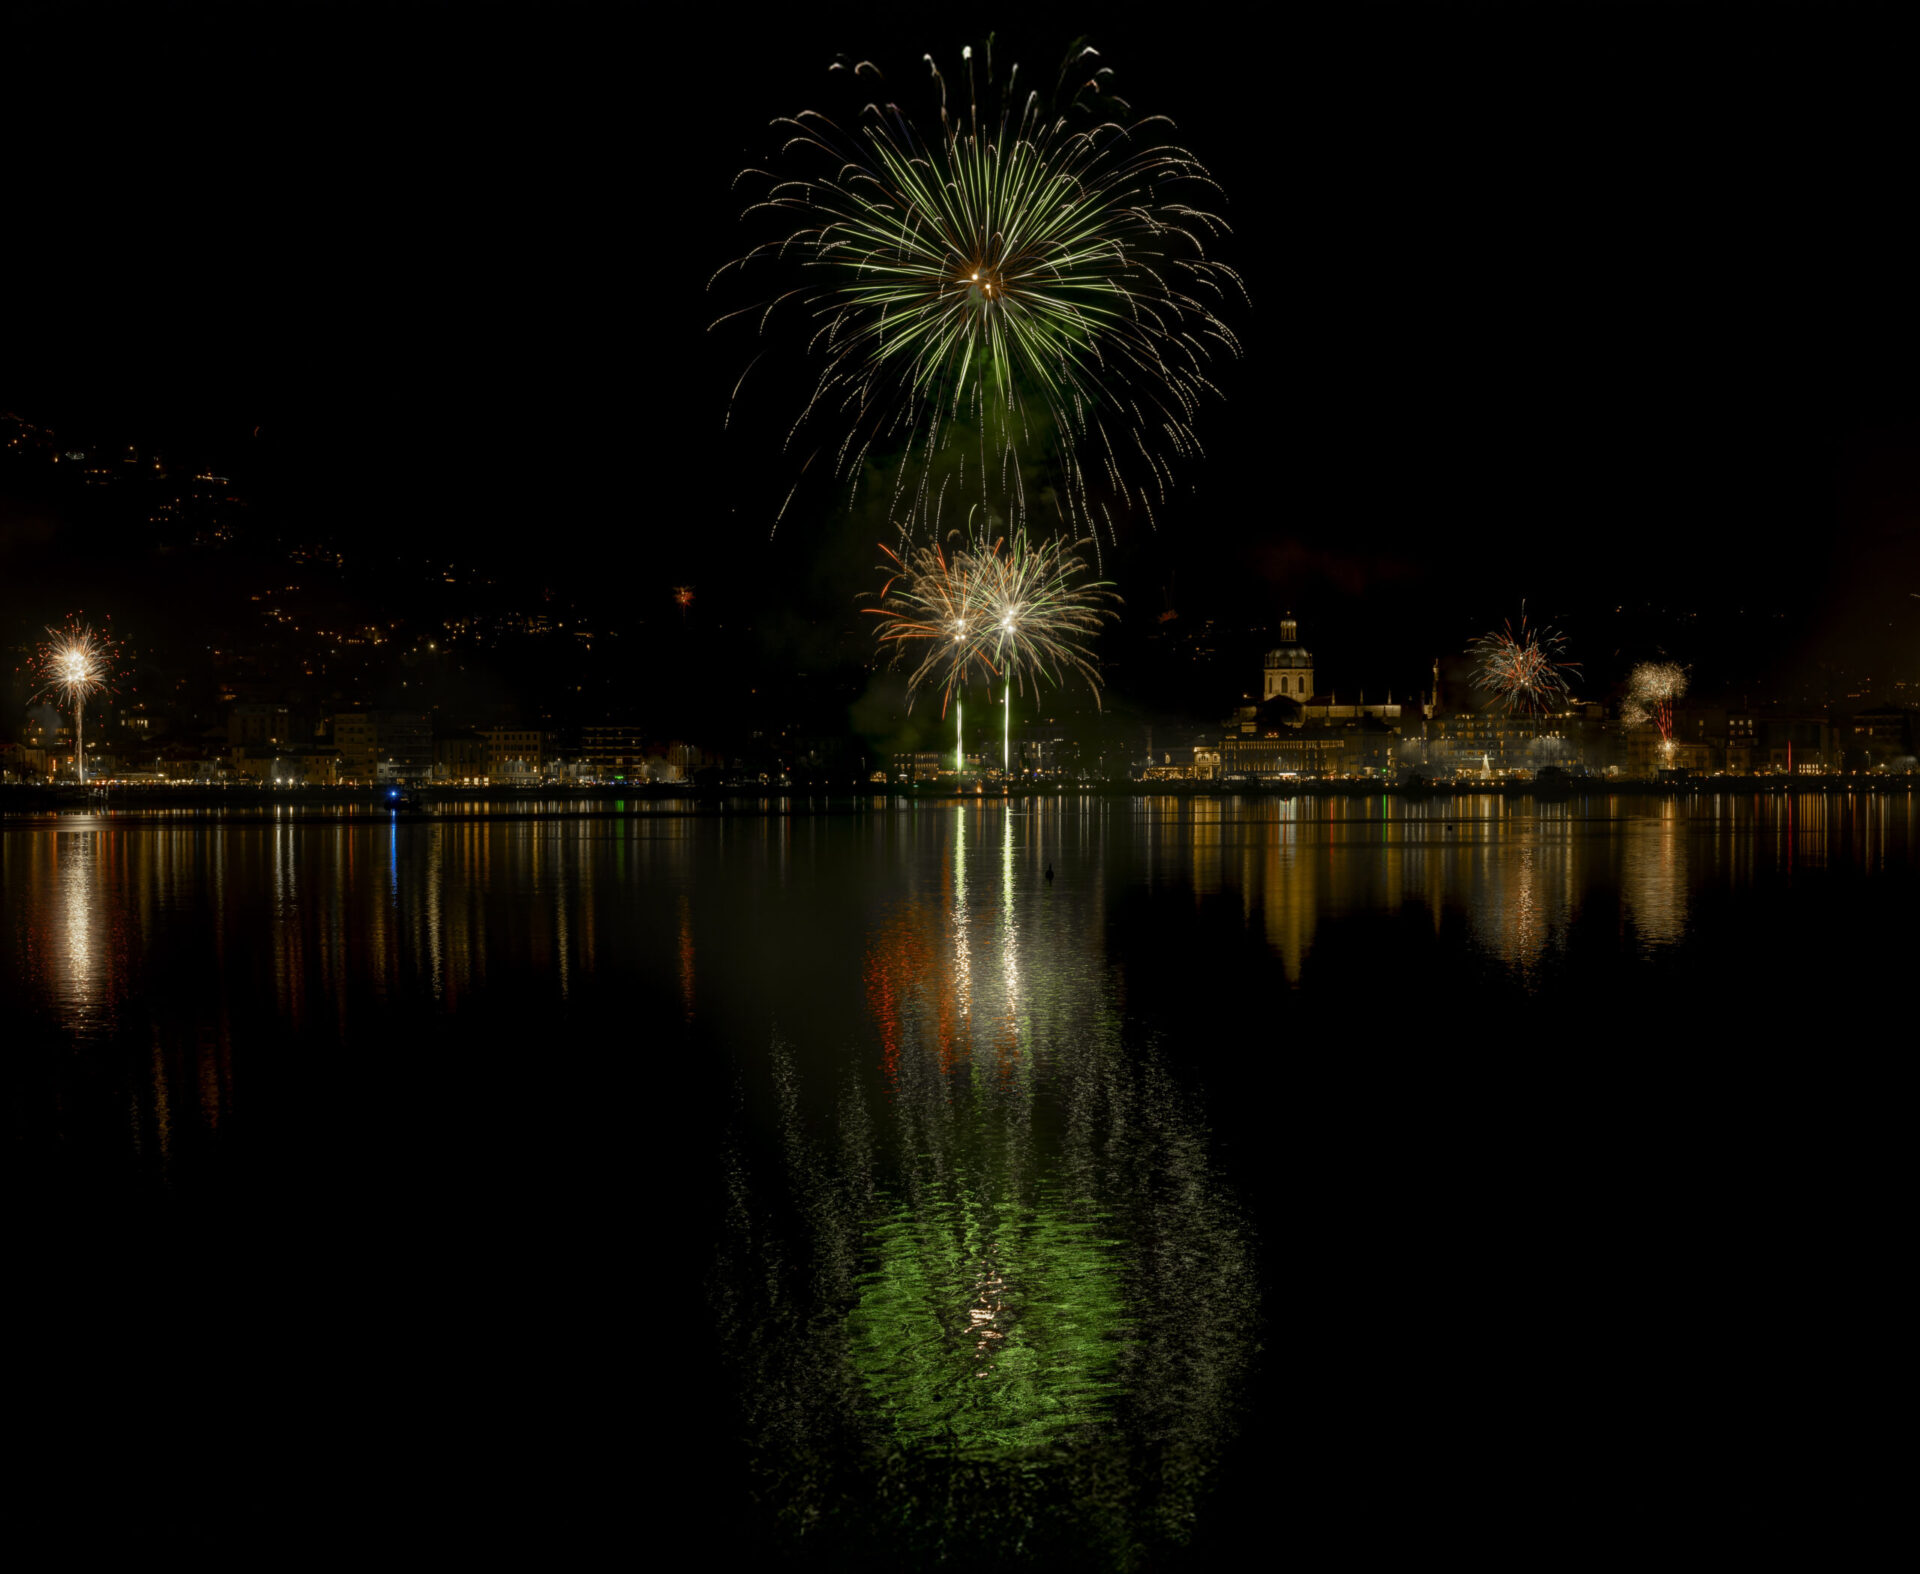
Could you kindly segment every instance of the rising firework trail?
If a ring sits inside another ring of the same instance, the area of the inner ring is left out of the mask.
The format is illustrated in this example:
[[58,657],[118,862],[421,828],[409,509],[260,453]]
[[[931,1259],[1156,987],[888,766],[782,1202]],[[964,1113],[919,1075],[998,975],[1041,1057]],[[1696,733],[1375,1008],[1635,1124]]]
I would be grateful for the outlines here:
[[1476,664],[1473,686],[1486,696],[1488,706],[1501,708],[1506,714],[1542,715],[1564,707],[1570,697],[1569,677],[1579,675],[1579,664],[1566,659],[1566,636],[1557,630],[1530,626],[1523,607],[1517,630],[1509,620],[1500,631],[1490,632],[1473,641],[1468,649]]
[[[1245,292],[1237,273],[1209,253],[1227,226],[1203,207],[1219,190],[1193,154],[1165,140],[1173,125],[1113,98],[1095,50],[1075,46],[1051,89],[1027,90],[1016,67],[997,78],[990,40],[979,58],[967,48],[952,84],[928,56],[922,118],[911,119],[870,60],[832,67],[856,94],[840,121],[812,109],[773,123],[783,136],[780,171],[748,170],[740,177],[763,188],[744,216],[773,226],[769,237],[715,275],[779,275],[772,293],[719,319],[750,319],[771,348],[791,347],[818,356],[818,374],[786,441],[809,469],[819,457],[852,497],[868,466],[892,466],[888,511],[906,540],[940,539],[942,508],[978,510],[1020,529],[1045,493],[1048,529],[1112,540],[1116,513],[1140,510],[1150,520],[1173,488],[1173,463],[1201,454],[1193,423],[1207,394],[1214,351],[1238,356],[1241,346],[1218,310]],[[1045,486],[1029,485],[1032,466],[1045,466]]]
[[71,708],[74,717],[76,773],[81,784],[85,782],[83,722],[84,702],[90,695],[112,691],[120,646],[109,634],[70,616],[62,628],[48,628],[48,638],[41,646],[34,666],[41,683],[35,697]]

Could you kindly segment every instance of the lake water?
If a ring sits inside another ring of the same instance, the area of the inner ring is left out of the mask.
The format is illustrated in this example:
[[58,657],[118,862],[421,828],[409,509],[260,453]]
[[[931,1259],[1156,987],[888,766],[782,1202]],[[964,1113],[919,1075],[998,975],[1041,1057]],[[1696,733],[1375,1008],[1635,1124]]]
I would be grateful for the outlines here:
[[773,1562],[1215,1566],[1251,1531],[1301,1521],[1417,1529],[1605,1495],[1626,1518],[1734,1486],[1688,1455],[1684,1437],[1766,1423],[1749,1364],[1784,1299],[1769,1263],[1867,1305],[1880,1298],[1908,1046],[1920,806],[1905,796],[1689,799],[1105,800],[837,806],[830,812],[460,814],[413,820],[69,816],[0,820],[0,946],[15,1258],[70,1337],[69,1383],[137,1384],[183,1408],[245,1411],[250,1437],[351,1394],[367,1437],[495,1438],[506,1459],[569,1457],[600,1491],[660,1448],[675,1454],[676,1514]]

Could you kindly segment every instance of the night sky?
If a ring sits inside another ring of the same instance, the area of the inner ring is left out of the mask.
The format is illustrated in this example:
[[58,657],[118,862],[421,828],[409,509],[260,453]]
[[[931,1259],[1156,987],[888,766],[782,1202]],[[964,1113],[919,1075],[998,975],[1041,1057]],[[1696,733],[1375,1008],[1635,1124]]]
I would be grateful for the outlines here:
[[[1137,627],[1164,611],[1258,621],[1291,607],[1332,669],[1359,684],[1403,685],[1521,604],[1563,623],[1596,680],[1656,645],[1730,683],[1783,658],[1920,677],[1920,445],[1900,236],[1909,202],[1904,39],[1886,18],[1771,9],[1598,6],[1247,8],[1020,6],[995,52],[1048,70],[1084,32],[1137,110],[1166,112],[1227,189],[1232,259],[1254,300],[1234,318],[1247,357],[1217,369],[1226,399],[1198,423],[1210,460],[1183,472],[1195,490],[1112,561]],[[839,510],[768,523],[791,476],[773,407],[721,427],[746,340],[705,331],[725,307],[705,286],[740,240],[732,175],[772,153],[771,119],[823,99],[835,55],[879,60],[903,99],[918,94],[925,50],[950,64],[996,20],[987,11],[843,5],[781,14],[685,7],[654,31],[628,10],[329,6],[27,9],[10,52],[31,78],[13,100],[4,270],[10,299],[0,404],[80,439],[147,443],[229,470],[284,519],[310,519],[346,540],[420,546],[662,610],[678,581],[802,647],[848,625],[874,556],[868,522]],[[0,516],[1,578],[17,514]]]

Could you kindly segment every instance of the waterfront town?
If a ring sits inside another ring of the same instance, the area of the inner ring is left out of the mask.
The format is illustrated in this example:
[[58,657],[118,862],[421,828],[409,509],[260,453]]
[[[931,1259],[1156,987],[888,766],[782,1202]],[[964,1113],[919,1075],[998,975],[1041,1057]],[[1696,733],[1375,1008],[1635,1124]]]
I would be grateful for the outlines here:
[[1470,628],[1435,615],[1417,633],[1437,654],[1381,658],[1334,607],[1271,606],[1237,618],[1152,606],[1129,610],[1102,642],[1103,694],[1081,684],[1023,683],[1007,711],[1005,685],[913,693],[851,610],[838,627],[783,646],[695,585],[666,583],[592,603],[472,559],[397,555],[276,508],[205,452],[182,464],[151,444],[65,436],[22,414],[0,411],[0,480],[22,518],[58,520],[99,544],[87,615],[112,653],[81,717],[45,685],[57,607],[12,602],[0,643],[0,785],[139,784],[267,789],[405,787],[480,790],[574,787],[800,789],[1091,783],[1243,787],[1314,781],[1412,783],[1902,775],[1914,771],[1920,684],[1791,657],[1777,621],[1746,628],[1740,661],[1688,613],[1606,637],[1667,672],[1675,690],[1652,708],[1635,700],[1628,662],[1569,664],[1527,707],[1505,706],[1464,652]]
[[[1724,776],[1902,775],[1916,770],[1914,710],[1886,701],[1826,710],[1721,703],[1675,704],[1666,731],[1618,699],[1573,697],[1565,708],[1537,715],[1509,715],[1474,705],[1472,688],[1452,704],[1435,661],[1426,690],[1370,700],[1363,690],[1343,691],[1319,671],[1294,619],[1284,618],[1250,692],[1211,728],[1114,724],[1083,711],[1015,722],[993,705],[975,705],[977,736],[947,747],[896,748],[839,732],[754,734],[744,749],[658,735],[640,719],[591,721],[557,727],[523,719],[453,729],[429,709],[327,705],[260,681],[228,683],[217,692],[212,723],[196,727],[141,700],[97,702],[85,740],[87,780],[95,784],[224,785],[274,788],[384,786],[507,789],[572,786],[977,785],[981,783],[1144,782],[1249,785],[1321,780],[1542,782],[1585,777],[1647,781]],[[28,704],[16,693],[0,736],[0,783],[57,784],[78,780],[73,727],[53,706]]]
[[1255,1558],[1538,1566],[1563,1550],[1873,1569],[1908,1530],[1898,1429],[1910,1022],[1863,1006],[1911,969],[1920,892],[1920,441],[1905,212],[1918,7],[1576,3],[673,8],[343,0],[29,0],[6,16],[11,151],[0,394],[0,996],[15,1541],[245,1568],[412,1546],[450,1560],[570,1568],[632,1541],[723,1570],[1221,1574]]

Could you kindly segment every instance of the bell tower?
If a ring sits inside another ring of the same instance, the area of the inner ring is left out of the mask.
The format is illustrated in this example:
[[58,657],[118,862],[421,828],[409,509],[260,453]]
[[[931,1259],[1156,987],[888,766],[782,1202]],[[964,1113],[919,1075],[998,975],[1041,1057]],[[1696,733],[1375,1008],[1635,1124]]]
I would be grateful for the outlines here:
[[1314,672],[1312,654],[1298,643],[1296,622],[1290,614],[1281,620],[1281,643],[1266,653],[1262,700],[1284,697],[1303,704],[1314,692]]

